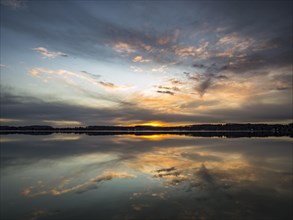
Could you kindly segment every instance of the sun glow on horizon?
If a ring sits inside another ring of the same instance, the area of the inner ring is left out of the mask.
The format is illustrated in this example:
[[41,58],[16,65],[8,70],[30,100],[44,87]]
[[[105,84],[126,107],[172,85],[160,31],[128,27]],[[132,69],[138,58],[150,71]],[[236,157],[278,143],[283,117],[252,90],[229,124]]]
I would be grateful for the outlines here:
[[147,122],[137,123],[121,124],[121,126],[145,126],[160,127],[171,126],[175,126],[175,124],[172,124],[160,121],[151,121]]
[[[45,7],[35,1],[15,0],[1,0],[1,22],[0,33],[1,60],[0,64],[1,76],[1,114],[0,121],[1,125],[10,126],[46,125],[59,128],[68,127],[105,126],[146,127],[149,131],[167,127],[217,123],[292,123],[292,47],[287,30],[292,27],[290,2],[275,0],[261,6],[257,3],[242,1],[238,4],[231,5],[222,1],[216,6],[212,3],[203,4],[199,1],[173,1],[169,5],[160,0],[154,3],[161,13],[154,17],[151,12],[154,5],[142,0],[139,5],[139,14],[136,1],[130,1],[118,7],[110,1],[79,1],[75,5],[66,0],[61,6],[57,1],[46,1]],[[227,17],[226,4],[236,12]],[[269,20],[276,21],[274,28],[267,28]],[[52,11],[58,18],[58,22],[48,16]],[[29,24],[29,28],[23,28],[24,24]],[[243,14],[243,8],[250,12]],[[256,22],[251,23],[251,18],[255,18]],[[196,22],[196,27],[189,24]],[[31,15],[39,15],[37,19]],[[64,9],[69,12],[64,15]],[[18,2],[25,2],[24,6]],[[239,25],[245,29],[240,30]]]
[[162,122],[156,121],[152,121],[154,122],[149,122],[141,124],[139,125],[145,126],[149,126],[158,127],[161,126],[159,127],[166,126],[166,124]]

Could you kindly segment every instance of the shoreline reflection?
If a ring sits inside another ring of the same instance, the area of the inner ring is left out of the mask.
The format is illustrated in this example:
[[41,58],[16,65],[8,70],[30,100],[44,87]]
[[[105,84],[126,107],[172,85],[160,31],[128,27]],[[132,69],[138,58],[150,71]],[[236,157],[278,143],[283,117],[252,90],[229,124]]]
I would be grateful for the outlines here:
[[51,136],[23,136],[7,135],[8,140],[16,138],[17,142],[9,141],[1,143],[1,209],[5,219],[78,219],[85,218],[94,219],[98,217],[104,219],[243,219],[292,219],[292,183],[293,179],[292,160],[292,143],[291,138],[277,138],[212,138],[170,135],[138,136],[127,135],[117,136],[95,136],[64,134],[55,134]]

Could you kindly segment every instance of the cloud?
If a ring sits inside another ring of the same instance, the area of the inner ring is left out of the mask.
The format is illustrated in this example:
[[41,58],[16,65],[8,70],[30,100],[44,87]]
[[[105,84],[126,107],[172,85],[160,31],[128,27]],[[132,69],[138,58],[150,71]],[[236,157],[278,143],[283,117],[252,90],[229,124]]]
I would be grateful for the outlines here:
[[207,42],[202,42],[198,47],[192,46],[185,46],[187,47],[177,46],[177,45],[173,47],[174,51],[175,54],[181,58],[193,57],[199,60],[202,60],[206,59],[210,57],[209,51],[208,50],[209,42],[205,41]]
[[[209,3],[205,5],[199,2],[179,3],[172,3],[173,7],[179,9],[176,11],[172,10],[177,16],[172,16],[168,13],[163,13],[154,17],[149,14],[147,10],[154,10],[150,3],[144,3],[142,14],[138,14],[134,3],[128,3],[124,5],[119,5],[119,13],[121,13],[118,20],[111,15],[105,16],[99,12],[105,8],[111,9],[112,5],[108,4],[95,3],[92,6],[97,9],[97,14],[89,13],[89,8],[85,7],[80,7],[79,3],[70,4],[64,2],[57,8],[55,3],[46,3],[44,8],[29,2],[30,12],[23,15],[23,19],[16,19],[8,16],[3,25],[7,28],[22,32],[33,36],[39,39],[44,39],[56,48],[60,48],[75,55],[90,57],[94,59],[97,57],[107,59],[113,58],[113,54],[108,49],[108,45],[120,53],[130,54],[136,51],[147,52],[154,61],[156,57],[160,57],[162,63],[171,58],[175,58],[174,54],[174,50],[183,57],[196,55],[201,59],[213,56],[212,45],[216,43],[218,35],[221,42],[226,42],[229,40],[240,40],[240,45],[246,39],[254,39],[257,43],[262,42],[264,36],[273,37],[274,34],[279,32],[275,30],[278,27],[282,29],[285,24],[290,24],[289,20],[290,16],[289,3],[284,3],[278,4],[270,2],[265,6],[259,7],[255,7],[249,12],[255,17],[260,18],[251,25],[251,16],[243,15],[241,8],[249,8],[252,4],[241,3],[241,6],[223,4],[213,4]],[[170,6],[166,8],[162,3],[156,3],[159,11],[165,12],[170,10]],[[267,29],[268,21],[267,16],[274,22],[274,30]],[[208,18],[202,15],[203,12],[217,15],[218,19]],[[39,18],[46,28],[39,28],[38,24],[34,21],[36,16]],[[61,8],[67,8],[68,16],[72,18],[68,20]],[[146,25],[142,16],[146,16],[151,24]],[[136,17],[135,21],[129,22],[128,16]],[[53,10],[56,12],[53,18],[49,12]],[[160,24],[163,20],[166,24],[163,29]],[[197,7],[198,13],[190,10]],[[273,8],[276,9],[275,13],[271,13]],[[234,12],[227,11],[229,7]],[[84,33],[86,33],[86,40],[84,40]],[[259,6],[259,2],[253,4]],[[222,9],[217,11],[216,7]],[[100,8],[100,4],[105,6]],[[62,28],[56,28],[57,25]],[[165,53],[161,52],[161,48]]]
[[135,72],[143,72],[143,69],[139,67],[135,66],[130,66],[130,69]]
[[272,121],[270,122],[287,121],[289,124],[289,118],[292,118],[292,110],[293,108],[292,103],[275,103],[277,104],[271,103],[248,103],[236,108],[224,108],[215,110],[211,110],[206,113],[209,115],[216,114],[220,118],[224,119],[226,121],[236,121],[238,120],[244,122],[253,122],[257,121],[261,122]]
[[38,77],[39,75],[40,70],[38,69],[32,69],[30,72],[32,76]]
[[76,79],[84,81],[94,85],[99,85],[105,88],[110,89],[126,89],[130,87],[130,86],[123,85],[119,86],[114,84],[114,83],[102,81],[100,80],[101,76],[102,75],[98,75],[90,73],[86,71],[81,71],[81,73],[80,74],[70,71],[62,69],[56,70],[52,70],[40,67],[39,67],[32,69],[30,72],[31,75],[35,77],[43,78],[45,82],[49,81],[53,77],[51,76],[56,76],[58,77],[69,85],[74,87],[81,91],[85,92],[89,90],[85,89],[84,89],[79,86],[79,84],[72,80]]
[[180,91],[180,89],[179,88],[174,86],[172,87],[165,86],[159,85],[160,86],[155,86],[160,89],[171,90],[176,91]]
[[215,63],[214,63],[210,65],[198,64],[192,66],[198,69],[198,67],[201,71],[201,73],[190,73],[186,72],[182,73],[187,77],[188,80],[194,81],[195,86],[194,87],[195,90],[199,93],[200,97],[204,97],[202,96],[207,92],[210,87],[218,83],[218,82],[225,81],[229,80],[229,79],[226,75],[222,74],[223,70],[227,67],[223,66],[220,66]]
[[154,72],[165,73],[168,67],[168,65],[163,65],[157,68],[152,68],[151,71]]
[[93,74],[88,72],[84,70],[80,72],[82,72],[82,73],[96,79],[98,79],[102,76],[98,74]]
[[130,54],[135,52],[135,50],[136,49],[132,48],[132,46],[127,43],[122,42],[118,42],[113,45],[113,49],[117,52],[122,53]]
[[160,45],[164,45],[168,43],[170,40],[168,37],[161,37],[157,39],[157,43]]
[[175,93],[170,91],[157,90],[157,93],[166,94],[173,95],[171,96],[175,95]]
[[253,47],[253,51],[258,51],[269,50],[276,49],[280,47],[284,47],[288,42],[280,37],[276,37],[276,38],[269,39],[264,41],[265,42],[260,42],[260,43]]
[[275,86],[274,89],[281,90],[292,90],[293,84],[293,78],[292,73],[291,75],[289,68],[288,70],[284,70],[285,73],[279,73],[271,74],[269,75],[272,81]]
[[218,41],[215,45],[216,50],[218,50],[218,52],[215,56],[224,57],[242,57],[246,56],[246,50],[253,48],[254,44],[255,44],[255,40],[251,38],[245,38],[241,37],[236,33],[230,33],[218,39]]
[[[62,2],[61,5],[53,2],[44,2],[41,8],[37,3],[32,2],[28,2],[29,12],[25,10],[21,20],[8,14],[3,25],[6,28],[11,29],[19,33],[20,32],[37,39],[44,43],[67,53],[78,57],[95,59],[99,58],[103,60],[111,60],[118,57],[112,52],[115,51],[124,55],[130,54],[134,52],[138,49],[145,51],[149,51],[153,47],[149,44],[149,40],[154,37],[149,37],[142,31],[135,28],[128,28],[123,25],[127,23],[120,24],[112,19],[108,19],[102,15],[89,12],[89,8],[85,7],[80,7],[80,3],[67,4],[69,2]],[[42,23],[41,29],[35,19],[37,16]],[[125,5],[121,5],[124,11],[129,11],[129,8]],[[64,7],[68,9],[66,17],[63,12]],[[94,7],[97,7],[102,10],[98,3],[94,3]],[[54,17],[49,11],[55,10]],[[154,40],[150,40],[151,44]],[[109,50],[111,47],[113,50]],[[67,19],[69,17],[72,19]]]
[[[16,94],[2,90],[1,97],[1,117],[23,121],[16,123],[21,125],[28,124],[43,124],[43,120],[54,120],[77,121],[85,125],[107,125],[128,124],[138,120],[145,122],[152,121],[161,121],[167,123],[197,123],[242,122],[289,122],[292,117],[292,105],[290,96],[286,98],[283,94],[281,100],[276,93],[277,102],[273,100],[263,101],[265,97],[261,96],[251,95],[242,102],[239,102],[241,96],[236,96],[237,105],[227,106],[227,102],[221,100],[225,97],[218,96],[200,103],[205,108],[199,109],[195,112],[193,105],[184,107],[183,105],[190,103],[191,99],[180,101],[181,97],[178,95],[177,99],[173,99],[171,94],[165,93],[169,96],[164,98],[159,96],[152,98],[136,95],[127,99],[127,105],[118,99],[114,99],[115,105],[112,107],[96,107],[63,102],[51,100],[44,101],[40,99],[22,94]],[[249,92],[245,86],[242,88],[235,87],[240,91]],[[274,91],[278,93],[287,93],[287,90]],[[227,96],[226,99],[231,101],[233,97]],[[106,95],[105,99],[112,99]],[[170,105],[172,107],[173,111],[170,111]],[[172,102],[168,102],[170,97]],[[140,99],[140,103],[136,102]]]
[[109,82],[99,81],[99,84],[103,86],[104,87],[112,89],[115,89],[119,87],[114,84]]
[[156,43],[161,46],[167,45],[174,44],[176,43],[178,39],[180,34],[180,30],[178,29],[173,30],[168,32],[170,33],[164,34],[164,35],[159,37],[156,39]]
[[211,86],[212,82],[211,83],[212,79],[211,77],[206,77],[205,79],[201,81],[199,85],[196,89],[199,93],[201,97],[202,97],[210,86]]
[[216,46],[231,46],[229,49],[234,52],[235,51],[236,51],[240,52],[245,50],[250,47],[254,44],[254,40],[252,38],[248,38],[244,39],[243,38],[238,36],[237,33],[234,32],[223,36],[222,38],[221,36],[216,44]]
[[91,83],[95,84],[95,80],[93,79],[80,74],[76,74],[75,72],[69,71],[62,69],[56,70],[52,70],[40,67],[37,67],[30,70],[30,74],[34,77],[37,77],[44,80],[44,82],[48,82],[50,80],[54,77],[57,77],[62,80],[70,84],[71,80],[69,79],[73,78],[77,78],[78,79],[87,81]]
[[169,81],[172,85],[177,86],[181,86],[186,84],[186,83],[175,78],[170,78],[172,79],[168,79],[168,83]]
[[1,5],[7,6],[15,10],[21,8],[23,8],[25,5],[25,1],[23,0],[1,0]]
[[134,57],[132,61],[135,62],[139,62],[143,59],[142,58],[141,56],[136,56],[135,59]]
[[201,69],[205,67],[205,65],[203,64],[193,64],[192,66],[196,68],[200,68]]
[[176,47],[175,50],[175,54],[179,56],[180,57],[195,56],[196,56],[196,53],[194,47]]
[[178,87],[174,86],[167,86],[161,85],[158,85],[154,86],[155,88],[160,89],[156,91],[157,93],[166,94],[172,95],[172,96],[176,94],[176,92],[179,92],[180,90]]
[[33,50],[38,52],[42,54],[44,56],[41,58],[56,58],[58,56],[67,57],[68,55],[62,52],[58,52],[48,51],[46,48],[42,47],[37,47],[39,48],[33,48]]
[[169,168],[165,168],[157,170],[155,171],[159,173],[162,172],[169,172],[174,171],[177,169],[175,167],[171,167]]
[[132,62],[137,62],[146,63],[151,61],[152,60],[143,59],[142,56],[137,56],[133,58]]

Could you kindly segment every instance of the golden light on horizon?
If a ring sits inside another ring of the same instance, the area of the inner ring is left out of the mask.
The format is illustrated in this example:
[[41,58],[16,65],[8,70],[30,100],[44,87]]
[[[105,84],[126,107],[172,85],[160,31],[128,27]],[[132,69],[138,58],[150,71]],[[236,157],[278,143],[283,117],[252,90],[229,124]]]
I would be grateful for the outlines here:
[[166,126],[166,124],[162,122],[156,121],[150,121],[152,122],[147,122],[139,125],[146,126],[152,126],[157,127],[162,126]]
[[135,123],[123,124],[119,124],[122,126],[149,126],[158,127],[171,126],[175,126],[173,125],[169,125],[171,124],[160,121],[152,121],[148,122]]

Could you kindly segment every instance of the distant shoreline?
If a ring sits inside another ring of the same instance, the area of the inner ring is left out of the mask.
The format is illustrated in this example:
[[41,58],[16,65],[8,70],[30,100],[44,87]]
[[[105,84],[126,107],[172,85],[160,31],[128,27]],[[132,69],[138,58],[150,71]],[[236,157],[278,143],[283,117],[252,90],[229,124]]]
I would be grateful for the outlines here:
[[171,134],[178,135],[201,136],[241,136],[245,137],[284,136],[288,136],[293,137],[293,123],[284,125],[280,124],[249,124],[203,124],[180,126],[164,127],[156,126],[144,126],[140,125],[136,126],[89,126],[85,127],[63,128],[56,128],[51,126],[45,125],[17,126],[0,126],[0,135],[15,134],[47,135],[55,133],[72,133],[76,134],[99,135],[148,135]]
[[122,133],[120,132],[127,133],[169,133],[167,132],[176,133],[195,133],[193,132],[205,133],[214,132],[219,133],[223,132],[224,133],[236,133],[240,132],[249,133],[257,133],[261,132],[270,133],[277,133],[267,130],[261,131],[255,130],[257,131],[245,130],[128,130],[130,131],[124,130],[79,130],[71,129],[69,130],[55,129],[53,130],[0,130],[0,133],[5,132],[43,132],[62,133],[77,133],[75,132],[82,133],[92,132],[101,133],[109,133],[107,132],[116,133]]
[[96,136],[119,135],[133,135],[137,136],[160,135],[180,135],[200,137],[289,137],[293,138],[293,133],[283,132],[261,131],[239,130],[230,131],[202,130],[193,131],[187,130],[159,130],[161,131],[153,130],[132,131],[118,130],[60,130],[54,129],[56,130],[0,130],[0,135],[18,134],[31,135],[41,135],[64,134],[83,134],[91,136]]

